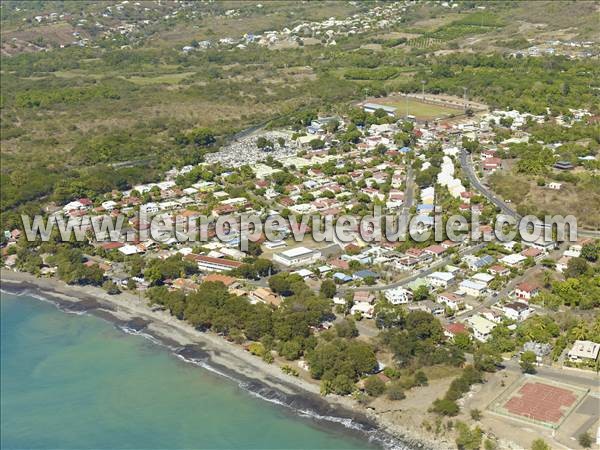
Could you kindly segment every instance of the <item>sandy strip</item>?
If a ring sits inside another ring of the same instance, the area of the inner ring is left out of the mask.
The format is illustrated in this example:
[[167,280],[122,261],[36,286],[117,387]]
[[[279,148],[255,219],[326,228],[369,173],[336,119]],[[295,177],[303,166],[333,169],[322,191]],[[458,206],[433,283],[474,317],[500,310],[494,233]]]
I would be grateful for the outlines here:
[[[38,278],[30,274],[1,269],[1,288],[10,292],[28,291],[65,305],[106,318],[123,326],[133,323],[133,328],[141,324],[142,332],[150,335],[168,347],[184,347],[179,356],[199,361],[200,365],[237,381],[241,386],[265,399],[291,408],[299,412],[303,411],[330,422],[332,426],[345,426],[349,432],[365,433],[383,446],[405,448],[406,443],[412,448],[441,448],[440,444],[428,440],[419,430],[408,429],[402,424],[392,423],[360,405],[350,397],[331,395],[324,398],[320,395],[319,384],[284,374],[276,364],[268,364],[236,345],[213,333],[199,331],[165,311],[152,311],[144,299],[127,292],[116,295],[109,295],[102,289],[90,286],[72,286],[55,279]],[[402,441],[395,443],[392,436]]]

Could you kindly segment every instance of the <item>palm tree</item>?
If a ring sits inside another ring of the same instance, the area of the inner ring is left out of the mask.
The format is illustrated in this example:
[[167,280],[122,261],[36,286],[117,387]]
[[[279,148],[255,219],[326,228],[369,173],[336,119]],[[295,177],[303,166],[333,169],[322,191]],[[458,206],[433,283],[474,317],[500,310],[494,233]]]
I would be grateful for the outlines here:
[[587,337],[588,333],[588,331],[586,325],[583,321],[580,321],[576,326],[571,329],[571,335],[573,339],[578,340],[583,340]]

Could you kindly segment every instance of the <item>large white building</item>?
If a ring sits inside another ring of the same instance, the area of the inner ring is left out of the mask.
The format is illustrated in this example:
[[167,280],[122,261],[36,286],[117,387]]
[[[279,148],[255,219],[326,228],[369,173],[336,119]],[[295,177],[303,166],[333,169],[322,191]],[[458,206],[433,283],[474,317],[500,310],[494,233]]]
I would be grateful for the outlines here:
[[572,348],[568,353],[568,356],[571,361],[593,361],[597,360],[600,352],[600,344],[596,343],[592,341],[588,341],[576,340]]
[[313,264],[321,258],[321,252],[317,250],[312,250],[305,247],[298,247],[277,253],[273,255],[273,261],[288,267],[293,267]]
[[408,290],[401,287],[397,287],[392,289],[386,290],[384,294],[385,298],[392,304],[396,305],[401,304],[405,304],[410,302],[413,300],[413,296],[412,292]]

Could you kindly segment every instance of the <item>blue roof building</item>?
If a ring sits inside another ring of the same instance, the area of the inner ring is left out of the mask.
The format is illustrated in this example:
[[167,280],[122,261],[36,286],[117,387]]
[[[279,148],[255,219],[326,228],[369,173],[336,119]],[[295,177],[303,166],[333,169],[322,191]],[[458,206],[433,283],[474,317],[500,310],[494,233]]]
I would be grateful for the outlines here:
[[353,274],[353,277],[356,281],[356,279],[364,279],[370,277],[374,278],[375,279],[379,278],[378,274],[370,270],[361,270]]
[[340,272],[336,272],[333,276],[334,279],[344,283],[351,281],[352,281],[352,277],[344,273]]

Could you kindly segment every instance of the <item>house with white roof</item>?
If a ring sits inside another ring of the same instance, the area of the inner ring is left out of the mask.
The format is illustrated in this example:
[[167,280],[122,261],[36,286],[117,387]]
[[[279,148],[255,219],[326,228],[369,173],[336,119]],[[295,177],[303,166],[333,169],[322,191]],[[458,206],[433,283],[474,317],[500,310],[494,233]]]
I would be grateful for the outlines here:
[[455,279],[454,275],[448,272],[433,272],[427,276],[427,281],[430,286],[436,288],[441,288],[446,289],[450,283]]
[[317,250],[312,250],[305,247],[298,247],[273,254],[273,261],[288,267],[292,267],[313,264],[321,258],[321,252]]
[[484,284],[487,286],[495,277],[488,273],[481,272],[474,274],[471,278],[473,281]]
[[568,354],[569,359],[574,362],[585,361],[597,361],[600,351],[600,344],[587,340],[576,340]]
[[464,280],[459,284],[459,289],[467,295],[474,297],[478,297],[484,294],[487,288],[487,285],[482,283],[470,280]]
[[520,254],[511,254],[503,257],[499,260],[501,263],[510,267],[517,267],[521,265],[528,258]]
[[413,293],[409,290],[402,287],[397,287],[395,288],[386,290],[384,293],[385,298],[391,303],[395,305],[402,304],[410,303],[413,299]]
[[475,315],[467,319],[468,324],[472,327],[473,331],[473,336],[481,342],[486,342],[489,338],[493,329],[495,328],[496,324],[493,322],[479,315]]
[[373,317],[374,309],[374,305],[371,304],[367,302],[356,302],[352,307],[350,311],[350,313],[354,315],[358,312],[359,313],[365,318],[370,319]]

